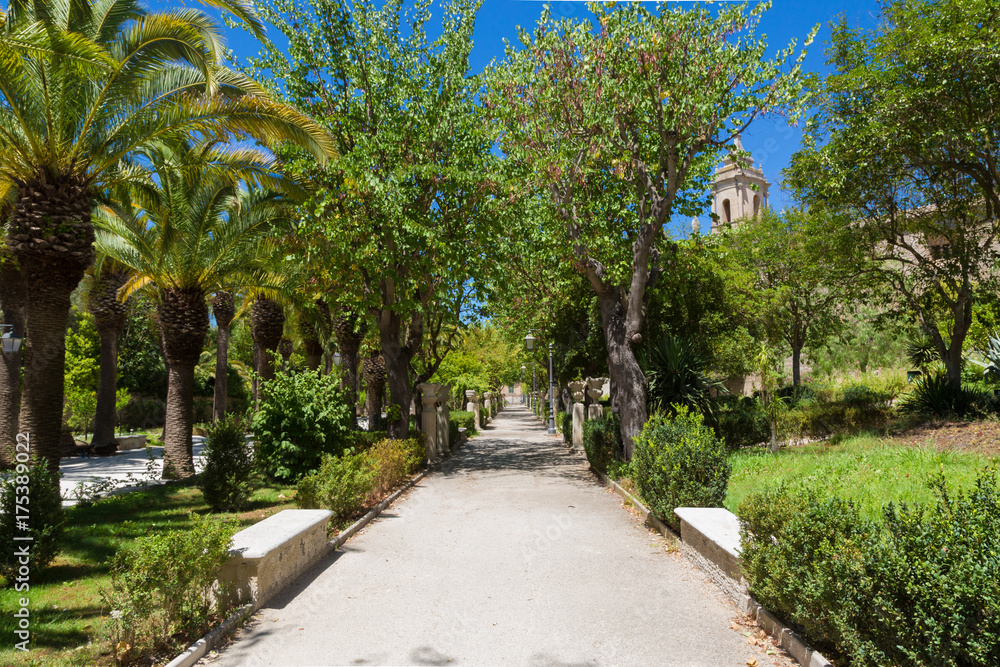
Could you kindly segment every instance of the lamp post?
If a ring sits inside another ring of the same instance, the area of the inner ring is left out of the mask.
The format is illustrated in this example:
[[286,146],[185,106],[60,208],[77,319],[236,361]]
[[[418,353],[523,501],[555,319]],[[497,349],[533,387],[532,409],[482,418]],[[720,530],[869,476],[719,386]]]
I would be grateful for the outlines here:
[[525,398],[524,375],[526,370],[526,366],[522,364],[521,369],[520,383],[521,391],[521,403],[524,404],[525,402]]
[[17,335],[12,324],[1,324],[0,329],[3,333],[0,337],[0,347],[2,347],[2,352],[6,354],[15,354],[19,352],[23,341],[23,337]]
[[[529,329],[528,334],[524,339],[526,351],[530,353],[534,351],[536,339],[530,334],[534,329]],[[536,392],[535,369],[535,363],[532,355],[532,392]]]
[[556,435],[555,422],[555,404],[554,400],[555,392],[555,387],[553,371],[553,343],[549,342],[549,416],[548,435]]

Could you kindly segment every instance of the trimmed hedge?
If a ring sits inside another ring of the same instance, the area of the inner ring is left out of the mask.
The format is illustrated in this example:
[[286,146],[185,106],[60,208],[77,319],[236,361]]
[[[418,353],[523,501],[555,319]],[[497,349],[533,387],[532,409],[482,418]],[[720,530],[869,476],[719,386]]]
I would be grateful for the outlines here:
[[747,497],[739,506],[742,540],[741,564],[752,593],[764,606],[801,628],[807,639],[822,650],[833,652],[847,664],[863,666],[986,666],[1000,663],[1000,502],[995,472],[986,472],[966,494],[947,489],[942,476],[932,481],[936,500],[924,506],[886,506],[881,523],[863,519],[854,503],[837,498],[822,498],[810,490],[774,489]]
[[572,415],[569,413],[557,411],[556,416],[556,424],[562,432],[564,442],[568,443],[572,443]]
[[624,456],[624,450],[620,427],[620,422],[617,416],[609,410],[606,410],[602,418],[585,421],[583,425],[583,446],[588,460],[593,468],[602,473],[606,473],[610,465],[623,460]]
[[642,496],[649,504],[651,511],[679,531],[679,520],[673,512],[676,507],[722,507],[731,468],[724,443],[718,439],[712,429],[704,425],[702,415],[683,406],[676,406],[677,416],[655,415],[649,420],[634,440],[635,446],[632,463],[636,486]]

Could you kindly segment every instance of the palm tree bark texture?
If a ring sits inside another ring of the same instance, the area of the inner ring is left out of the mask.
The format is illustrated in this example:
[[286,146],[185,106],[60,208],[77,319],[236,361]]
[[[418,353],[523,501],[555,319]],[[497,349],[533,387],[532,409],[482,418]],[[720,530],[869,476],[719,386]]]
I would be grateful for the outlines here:
[[217,340],[215,378],[213,393],[213,423],[217,422],[225,416],[227,410],[228,392],[228,353],[231,324],[235,316],[235,308],[233,294],[222,291],[216,293],[212,302],[212,310],[217,326]]
[[356,410],[358,381],[359,351],[364,335],[363,329],[364,321],[355,313],[346,308],[341,308],[338,312],[334,312],[331,316],[331,325],[335,335],[341,356],[341,362],[342,384],[345,391],[346,399],[352,410]]
[[91,223],[91,195],[85,182],[81,179],[41,171],[33,181],[18,184],[18,196],[10,222],[7,243],[22,269],[26,292],[23,388],[19,418],[19,431],[28,434],[33,452],[47,461],[50,469],[57,472],[61,455],[60,442],[64,397],[65,336],[71,304],[70,297],[94,258],[94,229]]
[[91,290],[87,303],[88,310],[94,315],[97,329],[100,339],[100,368],[94,429],[91,444],[98,447],[104,447],[114,439],[114,432],[117,422],[116,406],[118,350],[119,338],[126,324],[127,305],[118,299],[118,291],[124,284],[129,274],[121,270],[112,270],[99,276]]
[[[21,398],[21,373],[22,355],[20,351],[12,354],[0,354],[0,469],[8,469],[14,466],[13,450],[15,446]],[[25,290],[23,276],[17,263],[11,257],[0,252],[0,308],[3,312],[3,324],[13,326],[14,331],[23,336],[25,329]]]
[[192,443],[194,371],[199,359],[209,327],[209,315],[206,294],[200,289],[183,289],[172,288],[163,290],[158,308],[165,355],[168,361],[168,391],[166,405],[166,415],[163,477],[182,479],[194,475]]
[[254,387],[254,401],[259,400],[260,381],[266,382],[273,379],[275,372],[274,361],[271,353],[276,351],[282,338],[285,319],[281,306],[271,299],[258,295],[255,299],[251,308],[251,331],[254,344],[254,360],[256,373],[261,377]]

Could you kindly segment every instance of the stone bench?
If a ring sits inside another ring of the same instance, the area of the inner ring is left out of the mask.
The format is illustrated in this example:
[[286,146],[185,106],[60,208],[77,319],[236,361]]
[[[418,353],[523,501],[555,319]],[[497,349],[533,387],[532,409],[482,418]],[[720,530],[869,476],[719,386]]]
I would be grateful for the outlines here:
[[327,510],[284,510],[234,535],[229,552],[230,557],[220,572],[219,581],[226,590],[227,602],[234,604],[254,603],[256,608],[332,550],[327,537],[327,526],[333,513]]
[[148,436],[146,435],[120,435],[115,437],[115,440],[118,444],[118,451],[124,451],[140,449],[144,449]]

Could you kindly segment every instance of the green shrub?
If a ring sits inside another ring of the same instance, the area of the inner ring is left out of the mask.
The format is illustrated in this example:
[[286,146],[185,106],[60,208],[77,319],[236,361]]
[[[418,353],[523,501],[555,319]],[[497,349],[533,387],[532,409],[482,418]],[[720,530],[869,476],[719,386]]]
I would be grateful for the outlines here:
[[[6,545],[0,557],[0,573],[6,578],[8,585],[14,586],[21,567],[19,550],[23,546],[28,545],[28,576],[20,578],[22,582],[29,581],[53,561],[59,551],[63,537],[65,520],[61,499],[58,474],[49,470],[45,461],[18,462],[10,478],[0,484],[0,543]],[[18,514],[27,525],[27,531],[18,529]],[[15,537],[32,537],[32,539],[15,541]],[[21,458],[26,458],[22,451]]]
[[168,640],[179,634],[185,644],[198,635],[212,612],[225,612],[216,608],[211,592],[221,567],[228,559],[228,549],[235,528],[230,524],[214,522],[192,513],[193,526],[139,538],[129,548],[119,551],[111,561],[111,585],[102,591],[103,604],[110,612],[106,627],[117,663],[126,662],[154,647],[176,648],[167,646]]
[[370,463],[376,472],[371,495],[372,499],[380,497],[393,489],[419,468],[427,460],[423,442],[418,438],[409,438],[404,440],[384,439],[372,447],[368,452]]
[[324,453],[319,468],[314,472],[306,475],[299,480],[297,487],[296,503],[301,508],[321,508],[331,510],[338,520],[348,518],[359,510],[373,491],[377,480],[378,471],[367,452],[356,452],[352,449],[347,449],[340,457]]
[[227,416],[208,428],[206,440],[205,459],[205,467],[199,476],[199,484],[205,500],[213,510],[230,512],[242,509],[250,499],[253,491],[252,475],[253,471],[253,460],[251,448],[246,442],[244,423],[242,419],[232,415]]
[[583,423],[583,446],[588,460],[593,468],[602,473],[607,473],[609,468],[614,462],[621,461],[624,456],[624,452],[619,417],[606,408],[602,418],[588,420]]
[[[467,411],[453,411],[449,413],[450,429],[454,429],[455,435],[457,438],[457,428],[466,428],[467,437],[473,435],[477,430],[475,422],[475,413]],[[450,424],[454,424],[453,428]]]
[[707,362],[698,352],[691,340],[670,335],[666,335],[651,346],[646,374],[648,382],[648,401],[651,409],[673,413],[675,406],[683,406],[710,415],[715,409],[716,396],[729,393],[724,384],[710,377],[706,372]]
[[762,604],[803,629],[807,640],[824,648],[831,645],[847,664],[879,666],[966,665],[1000,665],[1000,494],[993,471],[981,476],[970,493],[950,493],[941,477],[931,482],[937,499],[924,506],[887,506],[881,523],[863,521],[854,505],[839,499],[821,499],[809,492],[781,489],[747,497],[739,508],[742,530],[741,563],[752,592]]
[[958,388],[951,384],[944,373],[922,377],[913,389],[905,398],[901,407],[906,412],[929,417],[947,418],[952,417],[964,417],[987,411],[991,397],[985,391],[970,389],[962,387]]
[[654,415],[636,437],[632,463],[635,484],[641,495],[650,505],[650,510],[673,527],[679,530],[679,521],[672,511],[678,507],[721,507],[725,497],[730,468],[724,443],[716,437],[712,429],[704,425],[702,415],[683,406],[675,406],[676,416]]
[[741,397],[721,397],[713,417],[712,424],[718,437],[724,441],[727,447],[732,450],[755,445],[768,441],[770,437],[770,430],[766,414],[758,399],[746,396]]
[[820,402],[800,405],[781,414],[779,420],[779,431],[786,437],[806,437],[817,438],[842,433],[852,433],[865,430],[883,431],[888,425],[893,416],[893,410],[888,404],[881,401],[838,401],[827,403]]
[[351,434],[356,428],[353,406],[349,406],[336,378],[332,375],[325,376],[316,371],[305,371],[277,374],[273,380],[262,383],[260,390],[260,405],[253,417],[251,426],[256,443],[255,458],[258,468],[267,478],[283,482],[292,482],[318,467],[323,454],[337,455],[350,445]]
[[565,443],[572,443],[572,414],[565,412],[557,411],[556,416],[556,423],[561,431]]

